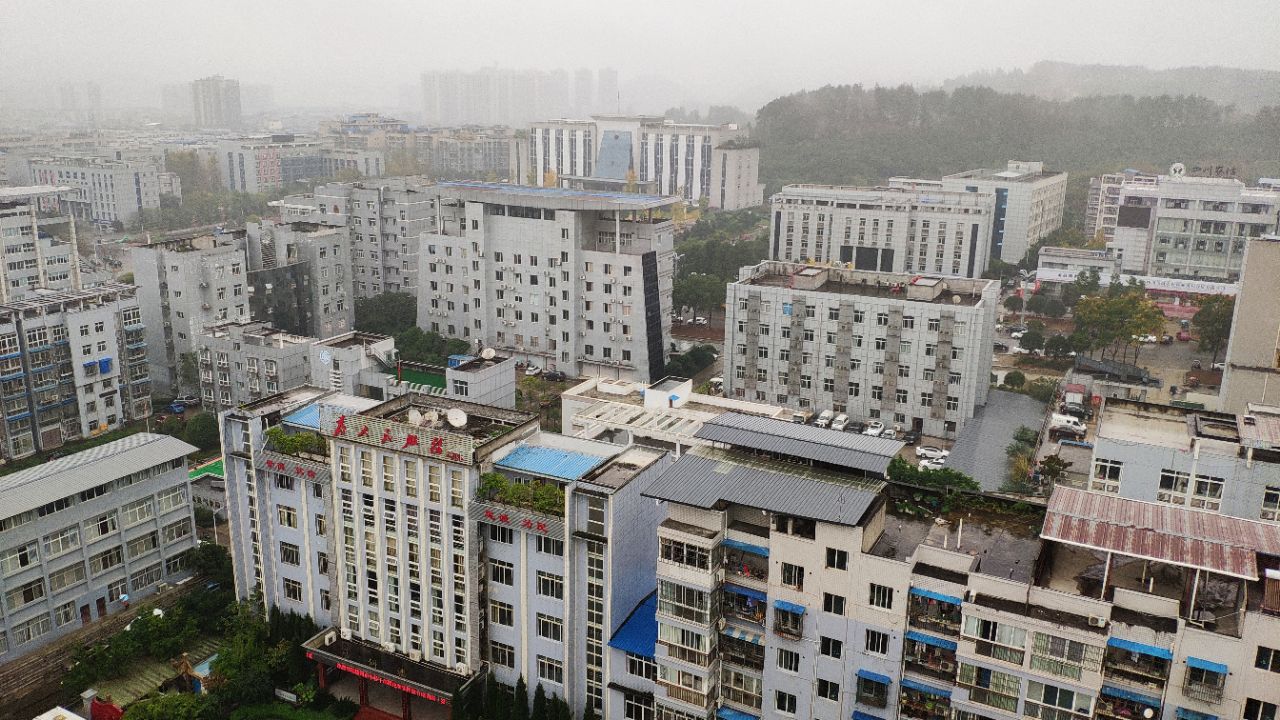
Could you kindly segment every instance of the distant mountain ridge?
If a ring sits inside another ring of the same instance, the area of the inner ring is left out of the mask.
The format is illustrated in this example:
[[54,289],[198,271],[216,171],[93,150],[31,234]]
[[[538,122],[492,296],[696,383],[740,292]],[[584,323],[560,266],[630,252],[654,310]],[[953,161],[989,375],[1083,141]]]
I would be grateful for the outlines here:
[[948,79],[942,86],[947,90],[968,86],[988,87],[1001,92],[1026,94],[1053,100],[1068,100],[1090,96],[1123,95],[1144,96],[1177,95],[1198,95],[1245,112],[1254,112],[1264,106],[1280,106],[1280,72],[1222,67],[1190,67],[1156,70],[1140,66],[1090,65],[1041,60],[1027,70],[977,72]]

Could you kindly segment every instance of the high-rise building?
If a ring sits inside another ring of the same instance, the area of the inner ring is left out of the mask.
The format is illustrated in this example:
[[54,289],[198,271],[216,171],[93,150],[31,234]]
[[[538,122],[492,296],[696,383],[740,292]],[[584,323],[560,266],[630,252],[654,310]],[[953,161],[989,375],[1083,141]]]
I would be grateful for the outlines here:
[[1044,170],[1044,162],[1010,161],[1005,169],[978,169],[947,175],[940,180],[924,180],[892,177],[888,184],[895,186],[981,193],[995,195],[995,208],[991,223],[989,256],[1010,263],[1019,263],[1033,245],[1061,227],[1066,195],[1067,173]]
[[459,182],[434,184],[424,190],[435,206],[434,223],[429,223],[419,240],[417,290],[419,327],[451,337],[461,337],[548,369],[562,370],[570,375],[608,375],[616,378],[645,380],[661,378],[670,334],[670,297],[674,269],[673,224],[653,214],[678,202],[675,198],[559,190],[500,184]]
[[767,261],[741,270],[739,280],[727,286],[724,384],[726,396],[811,410],[830,410],[935,437],[952,438],[987,398],[999,281],[869,272]]
[[191,576],[185,566],[187,554],[196,544],[186,457],[197,448],[170,436],[141,433],[6,476],[0,487],[0,591],[4,598],[4,614],[0,619],[0,658],[9,663],[55,640],[127,608],[127,600],[139,600]]
[[1251,403],[1280,408],[1280,315],[1276,311],[1276,280],[1280,275],[1280,235],[1268,235],[1250,240],[1245,250],[1238,293],[1236,298],[1230,335],[1226,352],[1221,391],[1222,409],[1229,413],[1248,414]]
[[763,201],[763,187],[758,182],[759,149],[751,143],[745,130],[733,125],[676,124],[656,116],[595,115],[591,120],[551,120],[532,123],[529,133],[529,172],[525,174],[537,186],[648,192],[676,196],[692,203],[705,202],[709,207],[730,210],[760,205]]
[[612,113],[622,113],[621,101],[617,70],[613,68],[601,68],[597,74],[597,85],[595,97],[596,106],[589,111],[593,112]]
[[1085,217],[1085,235],[1092,240],[1100,231],[1104,240],[1109,243],[1113,239],[1118,215],[1118,209],[1121,204],[1121,189],[1128,184],[1156,184],[1159,176],[1130,169],[1120,173],[1105,174],[1091,178]]
[[219,75],[215,75],[191,82],[192,113],[196,126],[201,128],[238,129],[242,121],[240,86],[237,80],[225,78]]
[[993,194],[899,187],[860,188],[818,185],[788,185],[771,198],[770,258],[794,262],[836,263],[867,271],[941,274],[979,278],[988,267],[990,230],[996,209]]
[[69,186],[45,186],[0,188],[0,267],[0,302],[21,299],[38,289],[59,290],[76,290],[80,283],[75,219],[62,204],[62,198],[77,192]]
[[343,228],[304,222],[280,222],[268,220],[246,223],[246,249],[249,268],[248,279],[251,317],[287,333],[318,338],[328,338],[354,329],[354,299],[352,286],[350,236]]
[[580,97],[575,98],[578,90],[583,88],[582,70],[573,79],[565,69],[547,72],[488,67],[473,71],[446,70],[423,73],[421,83],[426,125],[435,127],[474,125],[519,127],[538,117],[563,117],[573,113]]
[[60,108],[68,117],[82,124],[95,124],[101,120],[103,107],[101,88],[98,83],[90,81],[64,83],[59,86]]
[[75,189],[74,193],[62,195],[62,200],[76,218],[101,226],[117,226],[132,223],[143,210],[159,208],[160,191],[157,165],[151,162],[114,159],[99,156],[63,155],[59,156],[35,157],[28,160],[31,177],[36,184],[67,186]]

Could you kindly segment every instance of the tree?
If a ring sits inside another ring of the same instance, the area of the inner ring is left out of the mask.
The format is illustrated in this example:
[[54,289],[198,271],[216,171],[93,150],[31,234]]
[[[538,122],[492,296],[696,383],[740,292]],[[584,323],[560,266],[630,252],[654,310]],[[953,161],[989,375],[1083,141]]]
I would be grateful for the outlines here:
[[355,327],[360,331],[395,336],[415,326],[417,315],[417,298],[410,293],[392,292],[369,297],[357,299],[355,306]]
[[184,440],[202,450],[209,451],[219,449],[220,443],[218,424],[214,414],[202,412],[196,415],[187,422]]
[[1027,307],[1028,311],[1036,314],[1055,318],[1059,318],[1066,314],[1067,309],[1064,303],[1060,300],[1052,296],[1040,293],[1036,293],[1027,302]]
[[582,717],[582,720],[598,720],[599,716],[596,712],[594,703],[589,700],[586,704]]
[[134,277],[135,277],[133,272],[125,272],[120,275],[117,279],[117,281],[126,284],[134,284]]
[[1027,330],[1020,339],[1020,346],[1028,350],[1033,351],[1038,350],[1044,347],[1045,341],[1044,335],[1041,331],[1035,330]]
[[1004,384],[1008,387],[1017,389],[1022,387],[1025,384],[1026,380],[1025,374],[1017,370],[1013,370],[1006,374]]
[[1043,403],[1049,403],[1054,399],[1057,393],[1058,382],[1055,379],[1046,377],[1041,377],[1032,381],[1026,388],[1025,393]]
[[1198,345],[1200,350],[1212,353],[1212,362],[1217,362],[1219,353],[1226,346],[1230,336],[1235,304],[1234,296],[1216,295],[1202,300],[1199,308],[1191,320],[1199,335]]
[[529,704],[529,699],[526,682],[521,674],[517,681],[511,707],[510,720],[531,720]]
[[1074,463],[1064,460],[1057,454],[1046,456],[1040,463],[1039,472],[1042,482],[1048,485],[1054,485],[1064,480],[1066,476],[1066,472]]
[[122,720],[200,720],[209,716],[209,696],[202,695],[174,693],[162,695],[158,697],[141,700],[130,705],[124,715]]
[[673,285],[673,303],[677,308],[688,307],[696,310],[709,311],[720,306],[725,302],[726,288],[724,280],[713,275],[701,274],[692,274],[676,280]]
[[180,386],[184,388],[198,388],[199,384],[199,371],[196,356],[194,352],[190,352],[180,355],[179,360],[178,376]]
[[546,693],[540,681],[535,690],[530,716],[530,720],[550,720],[548,713],[548,703]]
[[247,602],[238,605],[226,624],[229,635],[212,665],[211,675],[206,683],[221,705],[235,706],[268,701],[273,695],[272,674],[278,653],[268,646],[268,630],[258,605]]
[[1015,312],[1021,311],[1023,307],[1023,299],[1017,295],[1011,295],[1002,302],[1005,309]]
[[1060,358],[1068,356],[1072,349],[1070,341],[1068,338],[1062,335],[1054,335],[1047,338],[1044,344],[1045,353],[1051,357]]

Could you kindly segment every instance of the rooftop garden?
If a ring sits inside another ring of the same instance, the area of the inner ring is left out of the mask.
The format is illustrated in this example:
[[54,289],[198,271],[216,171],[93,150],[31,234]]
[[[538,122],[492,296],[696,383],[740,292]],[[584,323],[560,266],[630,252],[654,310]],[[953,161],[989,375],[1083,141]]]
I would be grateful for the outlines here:
[[565,498],[563,490],[556,483],[536,482],[526,483],[515,481],[500,473],[490,472],[481,475],[477,496],[480,501],[490,501],[526,509],[543,514],[563,518]]
[[311,455],[322,456],[328,456],[328,445],[326,440],[317,433],[309,431],[290,433],[278,426],[268,428],[265,433],[271,449],[286,455],[301,456]]

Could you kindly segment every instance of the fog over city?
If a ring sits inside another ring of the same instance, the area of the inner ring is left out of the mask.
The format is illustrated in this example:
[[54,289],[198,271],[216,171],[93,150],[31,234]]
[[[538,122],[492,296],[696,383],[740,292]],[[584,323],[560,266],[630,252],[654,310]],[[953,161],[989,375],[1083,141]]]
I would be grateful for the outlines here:
[[749,112],[778,95],[839,83],[938,85],[948,78],[976,71],[1025,68],[1038,61],[1142,65],[1152,68],[1212,65],[1280,71],[1280,6],[1268,1],[1217,3],[1188,0],[1140,2],[944,2],[912,4],[827,1],[723,3],[663,0],[641,3],[487,1],[449,4],[408,0],[287,2],[158,0],[87,2],[72,0],[6,0],[0,4],[0,104],[23,107],[55,107],[57,83],[74,80],[100,83],[106,106],[158,107],[161,85],[219,73],[248,84],[272,85],[277,105],[349,108],[362,105],[395,108],[422,71],[490,67],[540,70],[611,67],[619,71],[622,110],[657,112],[671,106],[738,105]]

